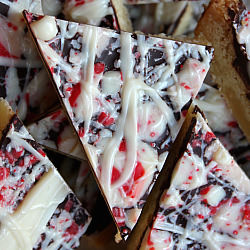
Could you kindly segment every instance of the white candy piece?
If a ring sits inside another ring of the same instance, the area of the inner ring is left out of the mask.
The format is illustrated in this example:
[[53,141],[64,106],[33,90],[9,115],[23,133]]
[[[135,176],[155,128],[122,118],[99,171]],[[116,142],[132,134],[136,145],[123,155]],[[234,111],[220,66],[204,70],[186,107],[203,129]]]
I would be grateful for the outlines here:
[[216,185],[215,187],[214,185],[204,197],[211,206],[217,206],[220,202],[226,195],[225,191],[224,190],[221,186]]
[[104,74],[102,82],[102,88],[105,94],[110,95],[115,94],[120,90],[122,82],[121,81],[121,77],[120,72],[114,71],[109,71]]
[[230,165],[233,159],[227,152],[225,148],[224,147],[220,147],[214,154],[213,157],[216,162],[222,165]]
[[46,16],[41,19],[31,24],[31,28],[33,32],[38,39],[46,41],[50,40],[56,36],[58,31],[55,19],[55,17],[47,16]]

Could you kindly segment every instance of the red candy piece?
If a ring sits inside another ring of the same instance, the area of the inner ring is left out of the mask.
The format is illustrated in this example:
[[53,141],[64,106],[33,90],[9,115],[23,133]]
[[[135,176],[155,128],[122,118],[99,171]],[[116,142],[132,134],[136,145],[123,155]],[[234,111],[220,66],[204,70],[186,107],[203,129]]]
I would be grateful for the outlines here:
[[101,112],[101,113],[98,118],[98,122],[103,124],[105,126],[109,126],[114,123],[115,119],[114,121],[114,118],[110,117],[110,115],[105,113],[106,112]]
[[211,187],[209,186],[207,187],[206,187],[200,190],[200,194],[202,195],[206,195],[209,191]]
[[46,156],[45,152],[41,149],[38,149],[38,151],[44,158]]
[[111,184],[115,183],[120,177],[120,173],[118,169],[115,167],[113,167],[112,171]]
[[243,208],[243,220],[247,221],[247,223],[250,223],[250,204],[246,204]]
[[5,154],[5,155],[8,160],[9,164],[13,164],[15,160],[13,154],[10,152],[6,151]]
[[185,117],[186,116],[188,111],[186,110],[182,110],[182,115]]
[[181,83],[181,86],[185,88],[186,90],[190,90],[192,88],[185,83]]
[[145,171],[141,163],[139,162],[137,162],[137,163],[134,174],[134,181],[135,181],[142,177],[145,173]]
[[232,122],[228,122],[228,126],[233,128],[237,128],[238,126],[237,122],[235,121],[230,121]]
[[215,135],[211,132],[207,132],[205,136],[205,140],[207,143],[211,143],[210,142],[214,137],[215,139]]
[[126,196],[131,196],[132,194],[133,186],[131,185],[130,184],[129,182],[125,184],[122,186],[123,191],[125,192]]
[[113,207],[112,210],[112,212],[114,216],[116,219],[117,223],[119,227],[122,226],[126,225],[125,224],[125,217],[124,210],[123,208]]
[[154,245],[154,242],[151,241],[151,231],[149,235],[148,234],[147,244],[150,246]]
[[95,64],[94,67],[94,72],[97,74],[99,74],[103,72],[105,68],[105,65],[102,63],[99,62]]
[[65,205],[65,209],[68,213],[72,207],[73,203],[72,200],[68,200],[66,204]]
[[35,157],[37,156],[31,155],[30,155],[30,164],[32,165],[38,161],[39,160]]
[[76,2],[75,6],[79,6],[85,4],[85,0],[76,0]]
[[19,151],[18,152],[14,149],[13,148],[11,152],[13,156],[16,160],[18,159],[22,156],[23,152],[23,149],[22,149]]
[[79,127],[79,132],[78,133],[80,137],[84,137],[85,132],[83,127],[81,127],[80,129]]
[[233,197],[231,201],[233,202],[231,203],[239,203],[240,201],[237,197]]
[[11,55],[5,47],[0,43],[0,56],[4,57],[13,58],[17,59],[18,57]]
[[71,235],[76,235],[78,233],[79,229],[78,225],[73,221],[71,225],[71,226],[65,231]]
[[72,88],[71,96],[69,98],[69,102],[71,106],[72,107],[76,107],[76,101],[79,96],[81,92],[81,86],[79,81],[76,85],[73,85],[73,90]]
[[137,185],[133,182],[136,181],[140,178],[145,174],[145,171],[141,163],[139,162],[137,162],[137,164],[133,173],[133,179],[129,179],[122,187],[122,188],[126,195],[132,198],[134,198],[136,194],[137,189],[136,191]]
[[10,170],[7,168],[1,167],[0,170],[0,181],[1,181],[8,178],[10,173]]
[[125,218],[124,212],[122,208],[114,207],[112,208],[112,212],[115,217],[124,218]]
[[127,148],[126,150],[126,141],[124,138],[120,144],[119,149],[120,152],[126,152]]

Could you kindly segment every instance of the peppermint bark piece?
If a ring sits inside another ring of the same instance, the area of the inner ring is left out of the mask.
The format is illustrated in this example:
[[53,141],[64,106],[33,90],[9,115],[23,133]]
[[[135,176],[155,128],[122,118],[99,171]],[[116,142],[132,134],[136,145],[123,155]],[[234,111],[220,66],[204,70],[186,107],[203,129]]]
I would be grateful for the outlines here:
[[[248,21],[248,13],[242,1],[240,0],[226,0],[220,1],[212,0],[199,22],[195,32],[197,36],[197,39],[212,43],[215,49],[215,59],[211,66],[211,72],[215,77],[220,89],[223,94],[228,105],[232,111],[234,116],[238,122],[240,127],[249,141],[250,139],[250,131],[249,127],[250,121],[250,89],[248,68],[249,60],[246,55],[248,44],[247,38],[249,32]],[[242,52],[242,47],[244,52]]]
[[[205,76],[212,58],[211,49],[201,45],[191,44],[123,32],[119,33],[111,30],[59,20],[48,16],[40,17],[25,13],[42,56],[53,78],[58,92],[84,148],[123,238],[128,235],[136,223],[143,207],[166,158],[172,143],[175,139],[192,99],[197,94]],[[41,29],[47,24],[54,32],[49,39],[43,37]]]
[[198,112],[191,121],[188,135],[185,139],[184,150],[182,152],[173,172],[170,187],[163,192],[152,225],[147,231],[142,242],[140,249],[206,249],[249,249],[250,245],[249,235],[250,189],[250,181],[234,160],[215,136],[200,113]]
[[44,69],[34,46],[26,29],[27,29],[21,13],[24,8],[36,13],[41,13],[41,8],[39,8],[39,1],[20,0],[18,1],[1,1],[0,6],[0,30],[2,34],[0,38],[0,96],[6,99],[14,110],[18,112],[19,117],[24,121],[30,120],[52,107],[58,100],[54,91],[50,91],[51,85],[45,69]]
[[66,20],[93,25],[101,27],[109,28],[117,30],[132,31],[132,27],[130,21],[127,11],[121,0],[88,0],[84,1],[74,0],[58,0],[54,1],[46,0],[42,0],[42,5],[43,13],[47,15],[55,16]]
[[167,35],[175,36],[186,35],[188,36],[193,35],[194,30],[204,10],[204,6],[209,2],[206,0],[201,1],[187,1],[169,2],[153,4],[127,5],[134,30],[142,32],[148,34],[158,34],[163,33]]
[[35,142],[16,115],[15,115],[6,101],[0,98],[0,108],[1,114],[0,129],[1,135],[0,146],[1,144],[0,157],[1,164],[0,173],[0,221],[1,225],[0,232],[0,244],[3,249],[48,249],[50,246],[54,249],[71,249],[79,246],[79,239],[85,232],[89,224],[91,219],[87,211],[82,207],[80,203],[49,160],[39,145]]
[[55,150],[59,152],[78,159],[82,160],[86,160],[86,157],[84,153],[77,137],[74,133],[74,131],[71,126],[69,122],[67,117],[62,109],[60,109],[55,111],[38,121],[31,124],[27,128],[30,133],[39,144],[49,149]]
[[231,111],[226,104],[225,100],[219,90],[204,83],[194,102],[204,113],[208,121],[208,124],[217,138],[220,140],[223,145],[229,152],[246,173],[249,177],[250,159],[250,145],[234,117],[233,116]]

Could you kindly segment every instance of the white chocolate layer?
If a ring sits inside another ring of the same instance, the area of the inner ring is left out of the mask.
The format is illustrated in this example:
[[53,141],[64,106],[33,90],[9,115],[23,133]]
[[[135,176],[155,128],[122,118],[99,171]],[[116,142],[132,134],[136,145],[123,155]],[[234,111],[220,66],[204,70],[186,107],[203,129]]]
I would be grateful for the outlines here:
[[46,232],[46,227],[47,223],[56,209],[59,204],[63,201],[66,196],[68,192],[68,188],[59,175],[55,169],[51,170],[47,173],[46,173],[36,185],[31,189],[18,209],[14,214],[1,216],[0,221],[1,221],[0,244],[3,249],[17,250],[18,249],[32,249],[41,233]]

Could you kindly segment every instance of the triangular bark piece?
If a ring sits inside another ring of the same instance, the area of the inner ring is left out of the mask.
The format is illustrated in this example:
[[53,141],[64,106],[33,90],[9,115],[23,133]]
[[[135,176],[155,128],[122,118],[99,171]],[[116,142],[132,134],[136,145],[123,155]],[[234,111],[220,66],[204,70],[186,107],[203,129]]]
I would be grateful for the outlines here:
[[[41,54],[53,79],[64,106],[77,132],[114,217],[122,236],[126,237],[134,227],[149,194],[162,167],[173,142],[177,135],[193,98],[197,94],[207,72],[212,58],[211,48],[205,46],[123,32],[119,33],[111,30],[59,20],[49,16],[41,17],[25,12],[25,16],[30,27]],[[44,37],[43,29],[50,30],[49,37]]]
[[58,249],[62,248],[69,249],[79,246],[79,239],[85,232],[91,220],[91,218],[87,211],[83,208],[78,200],[59,174],[42,149],[33,139],[6,101],[0,98],[0,109],[1,113],[0,128],[1,135],[0,142],[0,160],[1,164],[0,171],[0,244],[2,249],[47,249],[51,247]]
[[[198,39],[203,41],[212,43],[215,50],[215,59],[211,65],[211,73],[216,77],[216,82],[219,86],[229,107],[232,109],[233,114],[247,138],[250,142],[250,79],[248,70],[249,60],[242,52],[242,48],[249,47],[249,42],[244,38],[248,37],[249,29],[248,25],[249,21],[247,16],[249,15],[242,1],[240,0],[220,0],[222,1],[212,0],[203,15],[196,28],[195,33]],[[236,39],[240,37],[239,32],[244,31],[239,43]]]
[[30,133],[39,144],[51,150],[82,160],[86,160],[86,157],[81,147],[80,143],[71,126],[69,122],[67,117],[62,109],[57,110],[48,114],[41,119],[27,126],[27,128]]
[[249,178],[250,176],[250,144],[247,139],[243,132],[240,128],[230,109],[227,105],[225,100],[221,92],[217,89],[204,83],[197,96],[194,102],[204,113],[208,121],[209,126],[215,135],[221,142],[234,158],[242,169],[246,172]]
[[250,187],[250,181],[231,156],[212,132],[200,112],[190,114],[194,117],[190,121],[188,130],[190,131],[185,137],[183,146],[184,150],[180,152],[180,156],[173,172],[170,187],[163,192],[152,225],[148,228],[141,245],[140,249],[173,249],[177,248],[186,249],[249,249],[250,243],[249,237]]

